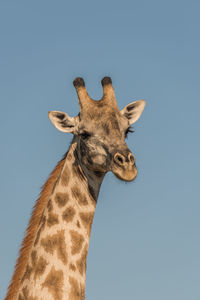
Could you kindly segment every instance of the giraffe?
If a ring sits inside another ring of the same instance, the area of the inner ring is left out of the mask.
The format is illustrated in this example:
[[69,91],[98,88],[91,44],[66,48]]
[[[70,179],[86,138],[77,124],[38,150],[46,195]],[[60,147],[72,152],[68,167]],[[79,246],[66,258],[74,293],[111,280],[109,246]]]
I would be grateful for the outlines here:
[[91,228],[100,187],[106,173],[112,171],[117,178],[126,181],[133,181],[137,174],[137,170],[134,157],[125,142],[126,134],[131,131],[130,126],[138,120],[145,106],[145,100],[140,100],[130,103],[120,111],[118,107],[111,79],[110,77],[104,77],[101,82],[103,89],[103,97],[97,101],[92,99],[88,94],[83,78],[76,78],[73,83],[78,96],[80,113],[75,117],[70,117],[67,113],[58,111],[49,111],[49,117],[54,126],[60,131],[73,134],[73,139],[68,151],[57,165],[44,185],[34,208],[19,255],[11,282],[5,300],[85,300],[86,264]]

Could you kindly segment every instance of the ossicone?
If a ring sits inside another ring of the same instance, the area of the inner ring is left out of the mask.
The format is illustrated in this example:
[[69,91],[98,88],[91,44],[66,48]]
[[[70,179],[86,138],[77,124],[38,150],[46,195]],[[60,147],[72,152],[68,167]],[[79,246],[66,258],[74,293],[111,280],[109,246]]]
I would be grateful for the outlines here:
[[84,78],[78,77],[74,79],[73,84],[75,88],[81,87],[85,87],[85,83],[83,79]]
[[112,105],[117,106],[117,104],[115,96],[114,89],[113,87],[111,78],[108,76],[104,77],[101,81],[101,82],[103,89],[103,96],[102,98],[103,102],[109,105]]
[[110,77],[107,76],[105,77],[101,80],[102,87],[103,86],[111,84],[112,86],[112,81]]

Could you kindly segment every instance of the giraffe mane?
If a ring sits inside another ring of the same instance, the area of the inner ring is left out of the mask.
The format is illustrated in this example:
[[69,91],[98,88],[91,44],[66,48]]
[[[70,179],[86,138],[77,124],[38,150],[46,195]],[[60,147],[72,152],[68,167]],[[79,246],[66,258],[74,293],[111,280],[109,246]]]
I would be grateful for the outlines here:
[[51,173],[46,182],[43,186],[39,197],[34,205],[30,221],[27,229],[25,235],[19,254],[16,265],[15,266],[15,270],[10,284],[8,288],[8,292],[5,300],[13,300],[16,295],[17,295],[18,289],[26,267],[31,249],[34,242],[35,237],[42,214],[44,209],[51,194],[55,184],[61,172],[64,165],[65,159],[68,153],[66,153],[63,158],[59,161],[57,165]]

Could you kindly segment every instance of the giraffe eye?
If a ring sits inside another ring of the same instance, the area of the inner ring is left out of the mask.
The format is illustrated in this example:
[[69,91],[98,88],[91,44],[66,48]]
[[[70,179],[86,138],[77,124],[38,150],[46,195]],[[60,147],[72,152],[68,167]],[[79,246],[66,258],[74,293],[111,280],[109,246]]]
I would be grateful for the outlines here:
[[81,133],[80,136],[84,139],[86,139],[90,137],[92,135],[88,132],[85,131]]

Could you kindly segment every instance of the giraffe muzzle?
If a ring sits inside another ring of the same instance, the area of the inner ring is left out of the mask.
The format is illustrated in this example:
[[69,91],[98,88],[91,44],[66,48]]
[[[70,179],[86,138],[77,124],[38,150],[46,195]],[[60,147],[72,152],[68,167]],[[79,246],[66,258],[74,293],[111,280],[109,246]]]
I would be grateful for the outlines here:
[[118,178],[125,181],[130,181],[134,180],[137,174],[137,169],[135,163],[135,159],[133,155],[130,151],[127,151],[124,153],[120,151],[119,153],[119,151],[115,153],[113,157],[113,162],[112,171],[115,175]]

